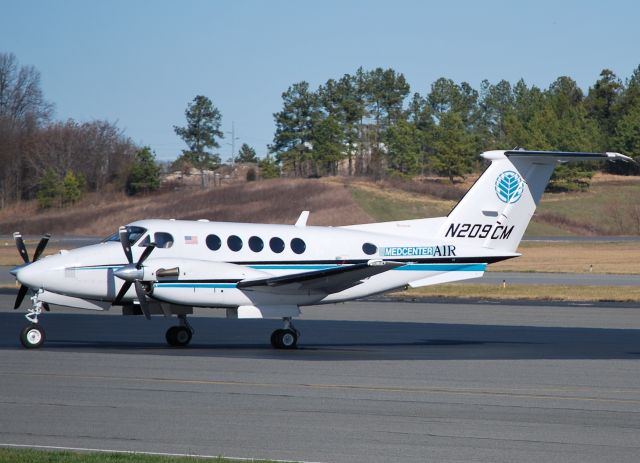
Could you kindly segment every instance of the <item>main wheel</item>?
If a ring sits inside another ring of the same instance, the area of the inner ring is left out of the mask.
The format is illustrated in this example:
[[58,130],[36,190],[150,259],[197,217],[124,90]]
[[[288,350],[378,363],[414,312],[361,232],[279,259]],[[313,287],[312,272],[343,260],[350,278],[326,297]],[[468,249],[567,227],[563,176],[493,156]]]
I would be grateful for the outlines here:
[[271,335],[270,341],[273,348],[279,349],[282,348],[279,342],[281,335],[282,329],[278,329],[274,331],[273,331]]
[[21,344],[26,348],[38,348],[42,346],[45,340],[45,333],[42,327],[36,324],[31,324],[26,326],[21,330],[20,337]]
[[273,347],[280,349],[294,349],[297,347],[297,343],[298,337],[296,332],[290,329],[278,329],[273,332],[271,338],[271,343]]
[[183,347],[189,344],[192,338],[192,334],[190,330],[183,326],[171,326],[167,331],[165,336],[168,344],[175,347]]

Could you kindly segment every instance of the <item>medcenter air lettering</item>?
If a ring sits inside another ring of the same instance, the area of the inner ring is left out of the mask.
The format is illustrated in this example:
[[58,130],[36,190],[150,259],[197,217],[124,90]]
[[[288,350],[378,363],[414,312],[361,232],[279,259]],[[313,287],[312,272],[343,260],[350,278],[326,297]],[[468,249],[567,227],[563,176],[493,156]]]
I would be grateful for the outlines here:
[[508,239],[514,228],[514,225],[509,226],[486,224],[474,224],[464,223],[462,224],[451,224],[448,229],[445,235],[446,237],[465,238],[479,238],[484,239],[488,237],[493,240],[499,240]]
[[408,247],[384,247],[380,249],[380,255],[384,257],[455,257],[456,255],[455,251],[456,247],[452,245],[441,245],[437,246],[430,246],[418,247],[414,246]]

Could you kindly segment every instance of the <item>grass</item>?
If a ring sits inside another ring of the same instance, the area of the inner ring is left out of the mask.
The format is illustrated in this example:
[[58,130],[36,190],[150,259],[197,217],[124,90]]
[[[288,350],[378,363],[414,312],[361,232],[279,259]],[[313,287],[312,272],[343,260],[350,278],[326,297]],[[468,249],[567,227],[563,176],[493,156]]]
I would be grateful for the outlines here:
[[374,184],[365,182],[350,183],[351,194],[356,204],[377,221],[388,221],[414,219],[428,217],[436,217],[446,215],[451,209],[455,203],[454,201],[438,199],[426,196],[419,196],[413,193],[387,188],[380,188]]
[[504,288],[500,285],[453,283],[455,284],[444,284],[412,289],[400,292],[390,293],[394,297],[424,297],[499,300],[530,300],[600,302],[608,301],[617,302],[640,302],[640,287],[591,286],[551,285],[528,285],[508,284]]
[[[640,197],[640,177],[623,177],[604,174],[595,174],[591,188],[586,192],[545,194],[525,234],[531,236],[611,235],[640,234],[640,206],[637,201]],[[427,188],[420,189],[420,183],[411,182],[412,188],[397,185],[392,182],[378,183],[360,180],[347,182],[352,192],[353,199],[363,210],[377,221],[402,220],[446,215],[457,201],[445,200]]]
[[302,210],[311,210],[309,225],[342,225],[372,222],[372,218],[355,204],[348,189],[339,184],[316,179],[274,179],[254,182],[249,182],[202,190],[197,188],[166,192],[148,196],[130,197],[118,193],[102,196],[89,194],[75,207],[45,211],[38,211],[34,202],[22,203],[18,206],[0,210],[0,233],[11,233],[18,230],[25,234],[39,234],[45,232],[57,234],[104,236],[114,232],[119,225],[146,218],[205,219],[223,221],[294,224]]
[[[222,457],[210,458],[161,456],[130,453],[103,453],[81,452],[55,451],[24,449],[0,448],[0,463],[116,463],[194,463],[199,462],[226,463],[236,463],[239,461]],[[270,460],[241,460],[243,461],[257,463],[274,463]]]
[[[301,210],[311,210],[309,225],[338,225],[442,216],[447,214],[462,193],[468,189],[474,179],[470,177],[465,183],[452,185],[437,179],[426,181],[401,182],[397,179],[377,182],[359,178],[328,177],[320,179],[276,179],[252,182],[242,182],[204,190],[197,188],[185,188],[139,197],[129,197],[121,193],[88,194],[74,207],[44,211],[39,211],[34,201],[20,203],[0,210],[0,233],[10,233],[19,229],[24,234],[39,234],[45,232],[84,235],[107,235],[119,225],[143,218],[205,219],[238,222],[294,223]],[[596,174],[589,191],[580,193],[545,194],[526,235],[583,235],[640,234],[640,177],[624,177]]]
[[521,257],[489,265],[488,271],[548,272],[573,273],[635,274],[640,274],[640,243],[636,242],[566,242],[562,241],[550,242],[525,241],[521,243],[518,252],[522,253]]
[[560,228],[578,234],[587,235],[640,234],[640,207],[636,204],[640,198],[640,177],[624,177],[601,174],[596,174],[588,192],[552,194],[545,194],[537,211],[534,221],[553,225]]

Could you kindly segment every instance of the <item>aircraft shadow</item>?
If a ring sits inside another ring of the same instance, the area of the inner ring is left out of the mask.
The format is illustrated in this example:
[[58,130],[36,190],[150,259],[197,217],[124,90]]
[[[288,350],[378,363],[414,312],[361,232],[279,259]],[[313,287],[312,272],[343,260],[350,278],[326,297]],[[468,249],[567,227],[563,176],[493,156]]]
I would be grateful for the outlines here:
[[[42,319],[48,340],[42,350],[183,356],[278,359],[311,361],[388,360],[473,360],[508,359],[534,360],[547,359],[640,359],[640,330],[455,324],[320,320],[296,320],[296,326],[302,333],[298,349],[293,351],[274,350],[268,343],[271,331],[281,326],[277,320],[228,320],[220,318],[195,317],[191,319],[195,332],[191,345],[185,348],[171,348],[164,342],[164,333],[175,321],[158,318],[148,321],[138,317],[128,317],[85,314],[48,314]],[[25,321],[22,313],[0,313],[0,350],[22,349],[18,340],[18,334]]]

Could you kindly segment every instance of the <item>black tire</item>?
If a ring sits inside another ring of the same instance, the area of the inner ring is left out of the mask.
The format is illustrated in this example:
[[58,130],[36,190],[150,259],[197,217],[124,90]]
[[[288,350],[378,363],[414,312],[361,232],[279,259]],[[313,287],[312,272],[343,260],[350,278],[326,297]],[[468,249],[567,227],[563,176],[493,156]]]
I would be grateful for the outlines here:
[[42,346],[45,340],[45,333],[43,328],[36,324],[31,324],[26,326],[21,330],[20,337],[21,344],[28,349],[38,348]]
[[165,336],[167,342],[170,346],[177,347],[183,347],[187,346],[190,342],[192,338],[192,332],[187,327],[181,326],[171,326],[167,331]]
[[187,346],[190,342],[192,338],[192,332],[187,327],[183,326],[176,326],[175,335],[175,346],[179,347],[183,347]]
[[279,342],[281,335],[282,329],[278,329],[274,331],[273,332],[270,339],[270,340],[272,347],[277,349],[281,349],[282,347]]
[[177,326],[171,326],[166,332],[165,336],[167,343],[171,346],[176,346],[177,344],[176,332]]

